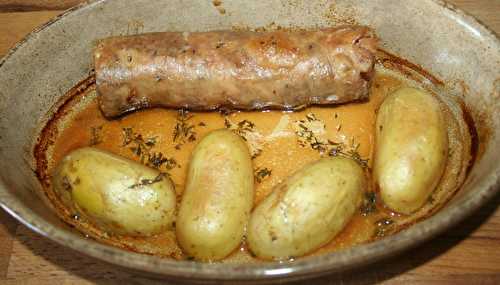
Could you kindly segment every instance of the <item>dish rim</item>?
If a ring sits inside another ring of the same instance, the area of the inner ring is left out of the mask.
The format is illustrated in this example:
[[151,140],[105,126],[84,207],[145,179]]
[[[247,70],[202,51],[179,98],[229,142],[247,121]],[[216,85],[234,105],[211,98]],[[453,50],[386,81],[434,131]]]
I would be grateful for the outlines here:
[[[180,261],[157,257],[133,252],[100,243],[77,234],[61,230],[48,222],[28,208],[8,189],[3,180],[0,180],[0,206],[13,217],[33,231],[59,244],[94,258],[119,266],[163,276],[167,276],[195,280],[247,280],[285,278],[301,278],[313,275],[317,276],[346,270],[371,263],[418,245],[461,221],[471,214],[497,193],[500,188],[500,164],[487,179],[482,180],[474,187],[478,190],[464,194],[463,200],[467,200],[467,205],[443,208],[431,217],[401,232],[377,241],[352,247],[348,249],[317,256],[304,257],[290,263],[266,262],[254,264],[208,263],[190,261]],[[31,32],[14,46],[0,61],[0,73],[4,64],[16,52],[38,34],[64,18],[85,9],[90,9],[94,6],[108,0],[90,0],[67,10]],[[477,19],[451,4],[441,0],[427,0],[456,15],[463,21],[489,39],[500,49],[500,40],[498,35]]]

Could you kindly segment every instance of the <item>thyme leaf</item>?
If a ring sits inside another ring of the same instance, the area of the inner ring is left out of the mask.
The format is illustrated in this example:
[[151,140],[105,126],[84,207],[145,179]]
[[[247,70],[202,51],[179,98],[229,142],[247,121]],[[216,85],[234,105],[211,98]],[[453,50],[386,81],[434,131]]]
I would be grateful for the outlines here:
[[162,172],[155,177],[156,178],[150,179],[141,179],[139,183],[134,184],[128,187],[129,188],[131,189],[144,186],[151,185],[155,183],[160,182],[167,174]]
[[148,158],[147,165],[151,166],[158,169],[163,165],[167,168],[165,169],[170,170],[176,167],[177,163],[175,159],[166,157],[160,152],[150,152],[152,153],[148,154]]
[[122,146],[126,146],[132,142],[133,140],[133,132],[132,128],[128,127],[126,128],[122,128],[122,132],[123,138]]
[[123,128],[122,131],[123,137],[122,146],[127,147],[131,150],[134,155],[138,156],[141,163],[147,166],[159,169],[163,166],[165,166],[166,170],[170,170],[174,168],[178,165],[175,159],[166,157],[162,152],[157,152],[153,151],[153,147],[157,144],[157,137],[151,137],[145,138],[140,134],[134,132],[132,128]]
[[263,138],[261,134],[255,129],[255,124],[247,119],[243,120],[237,123],[232,122],[226,117],[224,117],[224,127],[232,131],[246,141],[250,151],[252,158],[253,159],[260,155],[262,151]]
[[176,120],[176,124],[173,131],[173,142],[177,142],[176,149],[180,149],[183,144],[187,142],[192,142],[196,140],[195,126],[188,121],[193,118],[193,115],[189,115],[189,111],[183,109],[179,109]]
[[219,114],[224,117],[225,117],[233,113],[237,112],[236,110],[232,109],[224,108],[220,108],[219,110]]
[[435,199],[433,195],[430,195],[428,198],[427,202],[431,204],[433,204],[435,201]]
[[[306,115],[304,120],[295,121],[295,132],[299,145],[306,148],[308,146],[317,151],[322,155],[326,154],[333,157],[338,156],[348,157],[356,161],[361,166],[364,168],[368,168],[368,159],[364,159],[359,153],[359,143],[355,144],[353,138],[349,147],[344,142],[337,142],[324,138],[326,126],[313,112]],[[337,131],[340,131],[340,127],[337,127]]]
[[359,149],[360,145],[359,143],[355,143],[354,138],[352,138],[351,145],[350,149],[348,150],[346,154],[357,162],[364,168],[367,168],[368,166],[368,159],[363,159],[359,153]]
[[306,115],[306,120],[300,120],[295,122],[295,132],[297,136],[298,140],[300,146],[305,147],[309,145],[311,148],[318,151],[322,154],[327,150],[326,145],[327,142],[320,136],[324,133],[325,128],[325,124],[320,120],[316,116],[313,112]]
[[255,170],[254,175],[255,179],[257,183],[260,183],[265,179],[271,176],[272,172],[271,170],[267,168],[268,167],[262,168],[259,167]]
[[360,208],[361,213],[364,217],[365,216],[369,215],[377,211],[376,203],[377,199],[376,194],[375,192],[365,192],[363,203]]
[[102,132],[103,126],[101,125],[96,127],[91,127],[90,131],[91,137],[90,141],[90,145],[93,146],[103,142],[102,137]]

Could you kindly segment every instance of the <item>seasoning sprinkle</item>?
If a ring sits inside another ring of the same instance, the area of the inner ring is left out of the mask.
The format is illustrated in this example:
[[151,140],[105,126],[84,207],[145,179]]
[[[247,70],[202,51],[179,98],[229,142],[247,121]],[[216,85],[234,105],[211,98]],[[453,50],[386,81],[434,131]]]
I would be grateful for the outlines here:
[[363,203],[360,208],[361,213],[363,216],[367,216],[377,211],[376,203],[377,199],[376,194],[375,192],[365,192],[364,196]]
[[166,157],[163,153],[152,151],[153,147],[157,144],[157,137],[150,137],[145,139],[142,135],[134,132],[132,128],[128,127],[122,129],[123,138],[122,145],[124,147],[129,147],[133,154],[139,157],[142,164],[159,169],[164,165],[166,170],[170,170],[174,168],[178,165],[175,159]]
[[101,125],[102,126],[92,127],[91,127],[90,131],[91,137],[90,142],[90,146],[93,146],[103,142],[102,136],[102,132],[103,126]]
[[[308,146],[317,151],[322,155],[326,154],[333,157],[338,156],[342,156],[352,158],[364,168],[368,168],[368,159],[362,158],[358,151],[360,145],[354,143],[354,139],[352,139],[350,148],[341,142],[336,142],[323,138],[326,134],[326,126],[324,122],[317,118],[317,117],[313,112],[306,115],[305,119],[296,121],[294,125],[295,132],[300,146],[304,147]],[[337,131],[340,131],[342,125],[338,125]]]
[[139,183],[134,184],[128,187],[129,188],[131,189],[144,186],[151,185],[155,183],[160,182],[163,178],[168,176],[168,174],[162,172],[155,177],[156,178],[150,179],[141,179]]
[[185,142],[192,142],[196,140],[195,126],[189,122],[193,117],[187,110],[180,109],[177,116],[176,120],[176,124],[173,131],[173,142],[177,142],[178,150]]
[[243,120],[237,123],[233,123],[226,115],[224,118],[224,126],[238,135],[244,140],[246,141],[250,151],[252,158],[253,159],[260,155],[262,151],[264,138],[255,128],[255,124],[248,120]]
[[271,170],[266,167],[262,168],[259,167],[255,170],[254,175],[255,179],[257,183],[260,183],[265,179],[271,176],[272,172]]

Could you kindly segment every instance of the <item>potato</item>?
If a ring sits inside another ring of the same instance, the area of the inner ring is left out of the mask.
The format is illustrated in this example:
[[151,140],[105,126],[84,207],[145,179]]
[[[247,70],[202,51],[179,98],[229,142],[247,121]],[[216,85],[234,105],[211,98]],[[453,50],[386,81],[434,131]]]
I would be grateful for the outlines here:
[[301,256],[319,248],[333,239],[344,227],[350,220],[361,204],[363,191],[366,186],[366,179],[362,168],[352,159],[340,157],[324,158],[307,166],[295,173],[284,182],[276,187],[270,195],[260,203],[252,213],[249,225],[247,242],[251,251],[257,256],[264,259],[284,259]]
[[130,160],[95,148],[86,147],[74,151],[64,157],[53,176],[54,191],[59,195],[63,203],[78,214],[84,216],[107,232],[121,235],[142,236],[147,236],[171,229],[174,221],[176,198],[173,185],[169,178],[157,171]]
[[438,100],[426,92],[411,88],[403,88],[388,96],[381,105],[378,111],[376,126],[376,145],[374,161],[374,180],[380,191],[381,197],[385,204],[394,211],[405,214],[409,214],[419,209],[426,202],[438,183],[446,165],[448,150],[447,126]]
[[242,138],[228,130],[223,129],[210,132],[204,137],[194,149],[189,166],[186,185],[179,210],[176,229],[178,242],[185,252],[196,259],[208,261],[219,260],[225,257],[240,245],[253,203],[254,187],[253,171],[250,153],[246,144]]

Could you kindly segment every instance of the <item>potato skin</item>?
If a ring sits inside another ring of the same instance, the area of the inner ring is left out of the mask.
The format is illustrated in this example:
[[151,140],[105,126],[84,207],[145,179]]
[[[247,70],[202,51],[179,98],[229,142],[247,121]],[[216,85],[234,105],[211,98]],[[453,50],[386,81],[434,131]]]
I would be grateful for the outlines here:
[[437,185],[445,168],[448,154],[448,145],[447,126],[438,100],[428,93],[412,88],[403,88],[388,96],[378,110],[376,126],[376,145],[374,161],[374,180],[380,191],[381,197],[385,204],[394,211],[405,214],[410,214],[423,206]]
[[180,207],[176,227],[177,239],[182,249],[188,254],[198,260],[210,261],[219,260],[225,257],[240,245],[248,221],[254,198],[254,181],[251,157],[247,146],[242,138],[227,129],[213,131],[208,134],[198,143],[193,152],[188,171],[187,180]]
[[352,159],[340,157],[324,158],[306,166],[291,176],[283,183],[277,186],[270,195],[259,204],[252,213],[249,225],[247,242],[251,251],[258,257],[264,259],[284,259],[301,256],[319,248],[327,243],[339,233],[349,221],[358,209],[362,200],[362,194],[366,185],[366,179],[362,168]]
[[69,209],[80,215],[84,216],[107,232],[121,235],[140,236],[147,236],[171,229],[175,218],[175,208],[176,198],[173,185],[169,178],[161,175],[159,171],[111,153],[91,147],[86,147],[74,151],[64,157],[53,174],[53,184],[54,190]]

